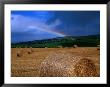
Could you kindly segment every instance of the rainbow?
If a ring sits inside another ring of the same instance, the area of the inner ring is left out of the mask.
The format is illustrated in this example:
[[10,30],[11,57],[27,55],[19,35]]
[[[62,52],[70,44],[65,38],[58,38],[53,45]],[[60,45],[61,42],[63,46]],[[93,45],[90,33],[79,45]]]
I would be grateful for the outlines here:
[[66,36],[66,34],[65,34],[62,32],[61,32],[54,30],[48,30],[46,31],[54,34],[55,34],[59,36]]
[[62,37],[67,35],[62,32],[57,31],[54,29],[55,30],[44,28],[46,29],[42,28],[39,29],[34,26],[30,26],[27,28],[35,29],[46,32],[54,34]]

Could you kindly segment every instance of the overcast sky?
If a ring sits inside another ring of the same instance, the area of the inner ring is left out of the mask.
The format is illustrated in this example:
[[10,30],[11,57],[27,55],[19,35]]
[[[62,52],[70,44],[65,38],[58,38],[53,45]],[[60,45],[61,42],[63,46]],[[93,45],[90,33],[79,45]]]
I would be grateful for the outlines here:
[[59,37],[63,37],[68,35],[71,36],[82,36],[98,34],[100,33],[100,12],[98,11],[12,11],[11,14],[11,38],[12,42],[18,42],[27,41],[38,40],[52,38]]

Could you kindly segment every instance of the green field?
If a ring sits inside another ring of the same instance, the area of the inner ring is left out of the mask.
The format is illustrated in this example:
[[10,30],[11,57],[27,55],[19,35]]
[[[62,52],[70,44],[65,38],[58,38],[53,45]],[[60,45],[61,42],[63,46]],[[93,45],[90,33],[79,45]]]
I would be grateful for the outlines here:
[[13,43],[11,45],[12,48],[31,48],[29,47],[36,48],[45,48],[43,47],[51,48],[66,47],[73,47],[73,45],[78,45],[80,47],[95,47],[100,44],[100,35],[90,35],[88,36],[76,36],[78,37],[74,36],[68,36],[55,38],[51,39],[39,40],[29,41],[25,42]]

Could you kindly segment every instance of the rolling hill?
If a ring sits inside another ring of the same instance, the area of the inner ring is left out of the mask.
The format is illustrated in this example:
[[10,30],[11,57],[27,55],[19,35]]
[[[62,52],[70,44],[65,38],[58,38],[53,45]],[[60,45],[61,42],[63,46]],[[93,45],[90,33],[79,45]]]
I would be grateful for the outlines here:
[[31,48],[29,47],[36,48],[43,48],[47,47],[50,48],[65,47],[73,47],[73,45],[78,45],[80,47],[95,47],[100,44],[100,35],[99,34],[97,35],[80,36],[71,36],[59,37],[51,39],[39,40],[30,41],[24,42],[15,43],[11,43],[11,47],[14,48],[20,48],[18,47],[25,48]]

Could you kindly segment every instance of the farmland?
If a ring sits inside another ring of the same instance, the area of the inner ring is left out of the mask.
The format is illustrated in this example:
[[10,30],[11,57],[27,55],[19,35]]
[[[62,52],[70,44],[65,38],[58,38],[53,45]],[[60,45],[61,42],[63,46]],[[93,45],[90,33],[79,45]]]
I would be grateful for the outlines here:
[[44,47],[53,48],[58,48],[59,46],[66,47],[74,47],[72,46],[76,44],[80,47],[95,47],[100,44],[100,35],[90,35],[86,36],[70,36],[60,37],[48,39],[40,40],[36,40],[23,42],[22,40],[22,42],[12,43],[11,46],[13,48],[31,48],[29,47],[36,48],[46,48]]
[[[100,47],[79,47],[75,48],[71,47],[66,47],[64,48],[11,48],[11,76],[14,77],[39,77],[39,68],[38,68],[42,62],[46,59],[47,56],[53,53],[57,53],[56,52],[64,54],[68,53],[74,56],[79,56],[83,58],[87,58],[93,61],[96,66],[97,71],[99,76],[100,74],[100,50],[96,49]],[[17,56],[17,53],[20,52],[19,54],[21,55]],[[31,49],[31,53],[30,51]]]

